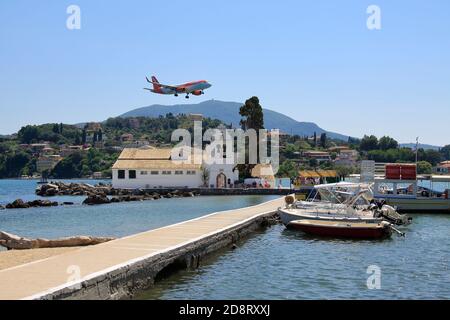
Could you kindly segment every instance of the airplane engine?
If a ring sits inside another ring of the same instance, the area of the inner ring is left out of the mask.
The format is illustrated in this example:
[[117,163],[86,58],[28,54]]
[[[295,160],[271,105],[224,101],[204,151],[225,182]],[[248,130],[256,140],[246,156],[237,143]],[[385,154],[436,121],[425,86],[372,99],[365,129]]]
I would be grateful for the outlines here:
[[191,93],[196,96],[202,95],[202,91],[200,90],[196,90]]

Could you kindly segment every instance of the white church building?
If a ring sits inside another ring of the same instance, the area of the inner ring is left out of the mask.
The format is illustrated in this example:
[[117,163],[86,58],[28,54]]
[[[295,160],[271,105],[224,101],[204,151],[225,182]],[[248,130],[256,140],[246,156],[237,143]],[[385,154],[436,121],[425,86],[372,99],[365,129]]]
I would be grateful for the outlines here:
[[172,149],[168,148],[161,149],[146,146],[142,148],[128,148],[124,149],[115,163],[112,168],[112,184],[114,188],[125,189],[177,188],[182,188],[186,187],[193,188],[199,187],[222,188],[228,188],[233,187],[235,183],[239,178],[239,173],[234,164],[218,163],[210,164],[200,160],[200,164],[192,161],[191,157],[184,157],[180,156],[175,159],[172,155]]

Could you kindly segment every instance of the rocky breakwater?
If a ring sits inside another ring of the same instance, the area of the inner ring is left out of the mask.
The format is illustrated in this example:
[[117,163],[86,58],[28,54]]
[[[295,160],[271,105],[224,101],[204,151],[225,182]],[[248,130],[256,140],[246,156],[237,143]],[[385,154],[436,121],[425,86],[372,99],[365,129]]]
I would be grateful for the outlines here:
[[26,202],[21,199],[18,199],[14,201],[13,202],[6,205],[6,209],[21,209],[37,207],[46,207],[59,206],[58,202],[55,202],[47,200],[35,200]]
[[55,182],[51,182],[51,183],[39,185],[35,190],[36,195],[44,197],[59,196],[67,195],[72,196],[84,196],[99,195],[103,194],[108,195],[113,195],[115,191],[111,186],[107,185],[92,185],[84,183],[71,183]]
[[154,192],[150,192],[143,190],[116,190],[112,189],[112,193],[117,195],[108,198],[108,194],[104,193],[100,193],[89,195],[83,202],[83,204],[90,205],[96,205],[112,203],[127,202],[140,201],[157,200],[163,198],[191,197],[195,196],[194,192],[186,191],[175,190],[171,192],[158,193]]

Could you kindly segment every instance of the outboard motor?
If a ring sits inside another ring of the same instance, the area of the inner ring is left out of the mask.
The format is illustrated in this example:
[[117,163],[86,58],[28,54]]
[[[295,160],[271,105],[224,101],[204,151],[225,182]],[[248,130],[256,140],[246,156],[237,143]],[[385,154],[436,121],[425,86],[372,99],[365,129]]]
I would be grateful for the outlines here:
[[396,209],[391,206],[384,204],[381,209],[381,216],[387,220],[397,225],[403,225],[408,224],[413,220],[406,215],[402,215],[397,212]]

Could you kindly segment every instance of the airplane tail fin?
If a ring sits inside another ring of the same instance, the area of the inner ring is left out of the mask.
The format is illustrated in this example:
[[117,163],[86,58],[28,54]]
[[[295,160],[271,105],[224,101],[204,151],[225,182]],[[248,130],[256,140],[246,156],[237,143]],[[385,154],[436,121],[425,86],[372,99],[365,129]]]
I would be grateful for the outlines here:
[[153,85],[154,90],[158,90],[160,88],[159,83],[159,82],[155,76],[152,76],[151,78]]

